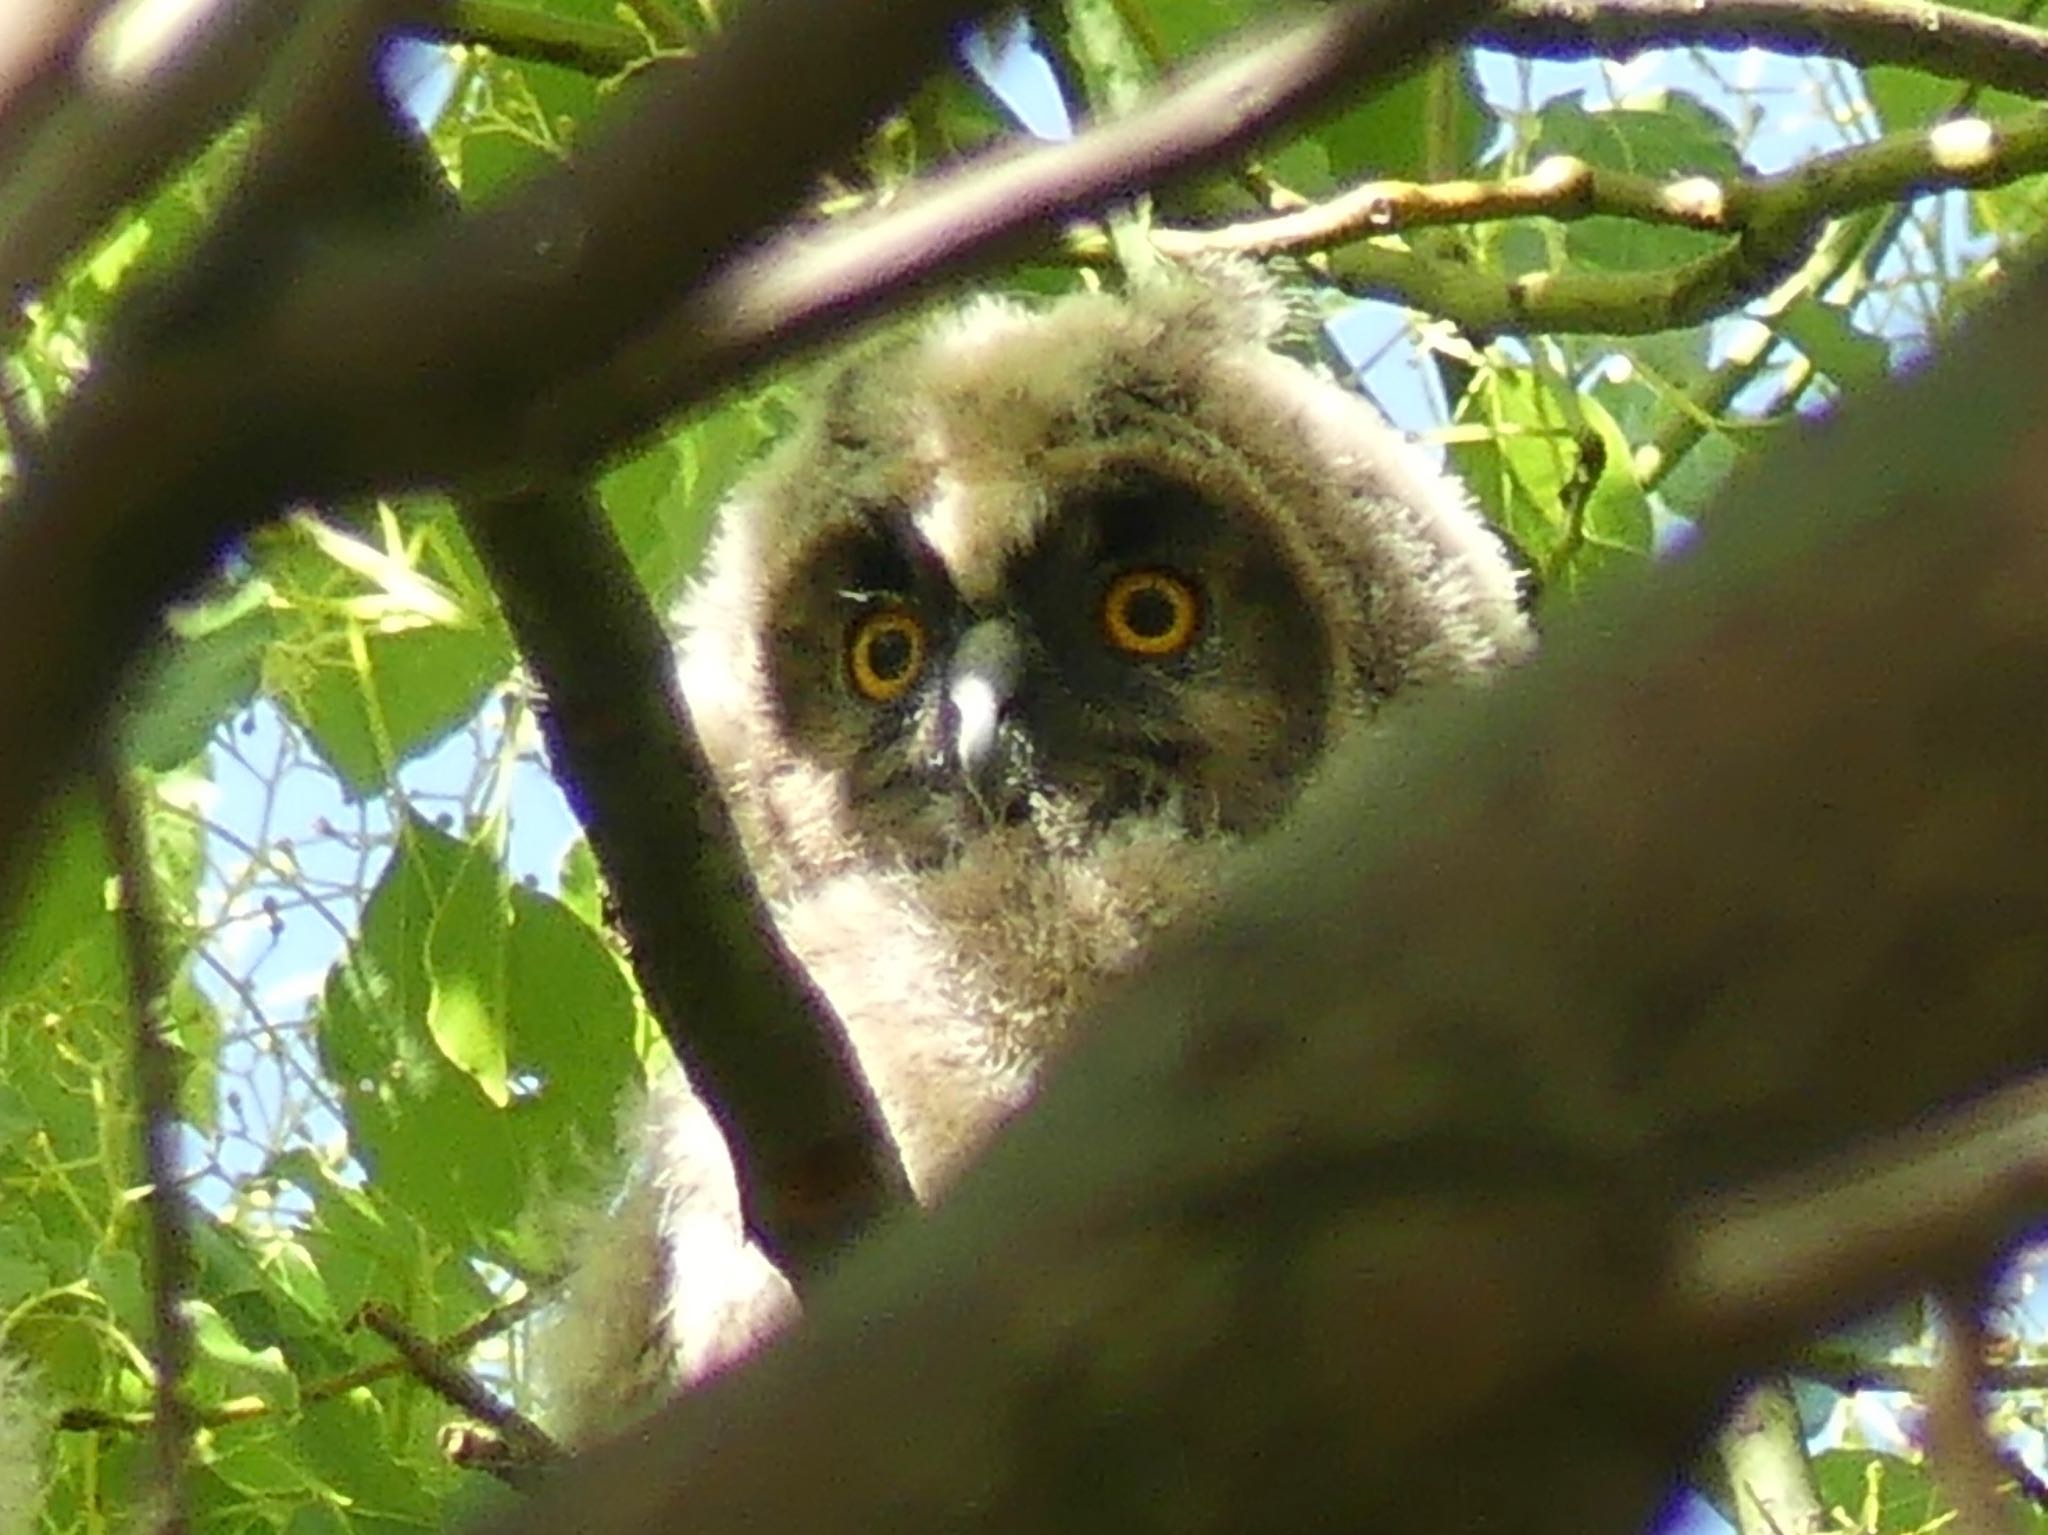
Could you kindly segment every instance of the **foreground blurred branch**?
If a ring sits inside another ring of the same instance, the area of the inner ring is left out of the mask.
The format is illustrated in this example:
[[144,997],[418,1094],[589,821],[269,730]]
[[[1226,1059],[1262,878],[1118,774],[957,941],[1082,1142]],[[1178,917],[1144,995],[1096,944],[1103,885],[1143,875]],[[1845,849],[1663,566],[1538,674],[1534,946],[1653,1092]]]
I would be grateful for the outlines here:
[[1324,102],[1344,86],[1358,91],[1402,77],[1487,7],[1472,1],[1405,2],[1334,8],[1256,46],[1242,48],[1176,79],[1156,99],[1065,144],[1000,150],[930,180],[885,213],[786,236],[730,264],[616,357],[585,389],[566,391],[528,421],[528,437],[566,456],[591,438],[603,420],[651,418],[679,394],[833,335],[851,323],[916,294],[942,277],[1053,241],[1073,216],[1242,150],[1280,124]]
[[230,122],[312,6],[311,0],[216,0],[198,13],[172,56],[120,80],[81,78],[79,60],[69,59],[47,116],[0,160],[0,297],[10,306],[41,290],[123,206],[144,196],[155,180]]
[[[138,349],[96,374],[49,430],[47,473],[19,486],[0,519],[0,714],[15,745],[0,762],[0,867],[19,869],[21,845],[50,789],[71,766],[166,602],[202,575],[234,536],[291,501],[417,481],[434,460],[444,472],[493,443],[500,474],[518,460],[515,402],[609,348],[641,315],[786,206],[813,171],[926,67],[956,7],[931,0],[878,13],[864,4],[768,4],[757,5],[683,78],[643,93],[637,113],[586,159],[493,213],[383,240],[384,258],[368,264],[359,250],[304,252],[281,230],[268,248],[310,264],[303,272],[267,266],[248,307]],[[309,179],[339,168],[347,142],[306,143],[295,168]],[[820,82],[796,107],[762,82],[793,72]],[[654,205],[691,209],[689,225],[658,215]],[[740,140],[756,147],[743,165],[725,147]],[[646,195],[650,175],[672,202]],[[863,70],[837,67],[857,52]]]
[[974,1530],[1385,1528],[1424,1509],[1450,1527],[1561,1535],[1640,1528],[1738,1380],[1771,1369],[1813,1331],[1925,1279],[1986,1263],[2048,1199],[2038,1084],[1962,1105],[2037,1067],[2048,1000],[2048,778],[2048,609],[2048,436],[2037,356],[2048,332],[2048,290],[2036,286],[1923,375],[1758,466],[1695,559],[1554,629],[1546,656],[1490,693],[1371,731],[1293,823],[1263,843],[1224,915],[1165,951],[1103,1013],[1037,1105],[929,1218],[870,1243],[817,1297],[799,1334],[570,1474],[500,1530]]
[[[577,164],[536,180],[502,205],[365,248],[313,253],[300,271],[266,271],[265,307],[168,347],[145,348],[92,379],[50,431],[50,474],[20,489],[0,517],[0,718],[24,747],[0,759],[0,866],[15,866],[20,840],[167,601],[205,571],[231,539],[287,502],[429,483],[500,487],[599,453],[758,364],[822,337],[903,292],[1150,178],[1225,152],[1324,97],[1367,62],[1405,68],[1484,7],[1472,0],[1395,0],[1325,13],[1273,46],[1295,69],[1265,81],[1234,76],[1238,110],[1218,134],[1171,100],[1072,146],[1065,168],[1032,184],[1025,204],[951,231],[942,221],[765,272],[751,262],[685,299],[677,313],[707,332],[648,388],[629,365],[591,366],[794,200],[809,176],[932,60],[947,19],[963,8],[930,0],[890,7],[761,0],[699,57],[642,90],[632,113]],[[298,168],[308,178],[339,168],[310,145]],[[788,80],[810,81],[791,107]],[[1161,141],[1175,123],[1189,142]]]

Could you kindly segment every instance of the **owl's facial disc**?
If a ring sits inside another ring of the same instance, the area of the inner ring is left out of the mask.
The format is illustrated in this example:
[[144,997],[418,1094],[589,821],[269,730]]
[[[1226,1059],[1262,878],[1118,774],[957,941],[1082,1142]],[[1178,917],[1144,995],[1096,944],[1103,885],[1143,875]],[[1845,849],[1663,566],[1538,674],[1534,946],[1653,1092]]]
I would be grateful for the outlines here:
[[[1038,833],[1049,852],[1083,851],[1113,830],[1143,819],[1191,835],[1253,831],[1283,810],[1321,746],[1329,720],[1328,635],[1273,519],[1256,515],[1255,487],[1185,478],[1144,461],[1077,459],[1041,516],[978,552],[940,547],[924,537],[917,497],[873,505],[821,541],[772,595],[769,652],[784,732],[805,772],[820,775],[867,848],[924,868],[958,856],[994,826]],[[999,505],[1009,482],[997,479],[990,503]]]

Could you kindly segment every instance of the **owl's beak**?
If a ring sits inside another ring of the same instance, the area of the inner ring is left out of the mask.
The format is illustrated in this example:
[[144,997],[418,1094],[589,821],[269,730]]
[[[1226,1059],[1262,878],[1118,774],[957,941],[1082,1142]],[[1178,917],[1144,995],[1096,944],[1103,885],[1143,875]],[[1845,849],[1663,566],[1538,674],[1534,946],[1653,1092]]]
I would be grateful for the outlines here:
[[1022,674],[1023,646],[1014,624],[1004,619],[985,619],[968,628],[954,650],[946,686],[947,737],[955,767],[976,798],[981,800],[1003,761],[1000,727],[1014,697]]

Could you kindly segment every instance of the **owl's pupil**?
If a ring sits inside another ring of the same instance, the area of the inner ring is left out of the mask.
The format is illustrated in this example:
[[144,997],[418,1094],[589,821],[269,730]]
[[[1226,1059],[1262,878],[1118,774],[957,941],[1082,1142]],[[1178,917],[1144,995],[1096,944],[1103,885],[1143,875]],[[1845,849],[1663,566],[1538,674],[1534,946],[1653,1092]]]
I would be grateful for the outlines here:
[[901,629],[890,628],[874,634],[869,640],[867,658],[868,666],[875,676],[885,682],[898,681],[907,674],[913,659],[913,644],[909,635]]
[[1157,588],[1141,588],[1128,594],[1125,600],[1122,617],[1125,625],[1137,636],[1147,639],[1161,639],[1173,631],[1179,620],[1179,607],[1169,594]]

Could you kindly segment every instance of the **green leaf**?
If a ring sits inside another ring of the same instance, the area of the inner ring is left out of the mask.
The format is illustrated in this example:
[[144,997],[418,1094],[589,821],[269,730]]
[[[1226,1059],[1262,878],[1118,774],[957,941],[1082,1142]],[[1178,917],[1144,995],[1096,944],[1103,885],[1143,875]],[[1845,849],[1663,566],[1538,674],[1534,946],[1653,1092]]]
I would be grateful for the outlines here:
[[47,1260],[45,1235],[29,1211],[11,1211],[5,1224],[0,1224],[0,1317],[31,1297],[41,1294],[52,1285],[52,1270]]
[[372,1171],[370,1188],[453,1248],[476,1241],[507,1262],[533,1261],[537,1254],[521,1223],[524,1212],[566,1188],[586,1186],[611,1159],[619,1094],[640,1072],[633,1046],[638,1010],[618,958],[602,937],[558,900],[507,882],[488,836],[467,844],[413,818],[367,905],[358,942],[331,974],[322,1002],[322,1057],[340,1089],[355,1149]]
[[[1863,70],[1863,86],[1884,132],[1900,132],[1922,128],[1956,114],[1968,98],[1974,113],[1993,118],[2029,109],[2039,104],[1999,88],[1971,88],[1960,82],[1900,66],[1880,65]],[[1960,0],[1956,9],[2023,23],[2038,24],[2036,0]]]
[[559,899],[574,913],[593,928],[602,929],[606,921],[602,878],[596,858],[587,838],[579,835],[563,852],[558,871]]
[[746,467],[757,460],[786,412],[782,392],[772,389],[735,402],[678,430],[657,446],[620,464],[599,482],[599,499],[642,585],[661,603],[670,598],[701,557],[718,505]]
[[298,1382],[277,1348],[250,1348],[211,1304],[198,1299],[186,1301],[195,1359],[192,1377],[195,1399],[212,1404],[244,1395],[255,1395],[279,1408],[295,1408],[298,1402]]
[[1846,309],[1823,301],[1806,294],[1768,320],[1772,329],[1796,346],[1839,387],[1845,389],[1881,381],[1889,372],[1889,350],[1881,339],[1856,329]]
[[[1335,187],[1370,179],[1430,180],[1472,174],[1491,135],[1494,119],[1483,103],[1469,56],[1447,56],[1317,127],[1298,143],[1316,145]],[[1270,162],[1282,181],[1307,195],[1317,195],[1320,189],[1294,180],[1288,173],[1292,150],[1283,148]]]
[[1563,387],[1547,372],[1495,364],[1476,381],[1460,411],[1475,416],[1489,429],[1482,440],[1454,445],[1452,462],[1490,519],[1533,559],[1549,593],[1577,591],[1585,581],[1615,567],[1639,564],[1651,548],[1654,534],[1647,499],[1634,475],[1629,442],[1600,402]]
[[502,195],[533,175],[558,166],[573,146],[577,125],[591,116],[600,96],[600,83],[577,72],[532,61],[516,61],[494,55],[479,62],[474,84],[480,107],[468,117],[456,151],[459,185],[465,202],[487,201]]
[[363,635],[363,653],[301,669],[277,669],[271,678],[274,689],[354,798],[381,789],[405,760],[432,748],[473,717],[488,692],[506,673],[510,654],[497,636],[470,631],[422,629],[395,636]]
[[73,994],[82,986],[115,1008],[125,1008],[124,971],[110,898],[114,869],[94,796],[81,791],[66,795],[50,808],[44,839],[27,872],[22,888],[35,890],[35,900],[18,903],[0,936],[0,1008],[31,1001],[44,987],[62,985]]
[[252,546],[276,596],[278,635],[264,657],[265,686],[300,724],[353,797],[383,788],[399,764],[433,747],[472,718],[488,692],[509,673],[514,655],[475,558],[451,511],[436,503],[382,509],[357,528],[301,520],[253,541]]
[[500,840],[494,828],[486,828],[469,846],[432,913],[427,940],[428,998],[425,1023],[430,1034],[446,1058],[473,1078],[491,1102],[502,1108],[509,1099],[505,1022],[507,1014],[507,946],[510,917],[508,881],[494,849]]
[[[1429,179],[1470,174],[1492,134],[1493,119],[1480,94],[1469,57],[1447,57],[1381,89],[1359,103],[1275,145],[1265,157],[1265,165],[1282,184],[1305,197],[1321,197],[1350,184],[1368,179]],[[1231,36],[1270,19],[1273,8],[1263,0],[1156,0],[1144,8],[1154,35],[1170,60],[1181,64],[1206,51],[1227,45]]]
[[397,848],[366,905],[356,941],[330,974],[321,1002],[319,1039],[324,1065],[338,1085],[355,1152],[365,1161],[380,1192],[452,1247],[510,1227],[522,1203],[517,1154],[508,1122],[472,1075],[454,1064],[429,1033],[427,1018],[433,990],[427,955],[434,922],[471,849],[413,816],[404,821]]
[[266,1424],[259,1428],[246,1427],[219,1437],[220,1451],[210,1462],[212,1472],[238,1492],[269,1498],[287,1498],[296,1503],[312,1492],[314,1485],[303,1463],[276,1427]]
[[278,631],[274,616],[269,610],[267,585],[249,581],[222,597],[174,613],[170,625],[174,641],[150,674],[125,736],[130,752],[140,766],[163,772],[180,766],[201,755],[218,725],[251,702],[261,683],[263,657]]
[[618,954],[588,923],[560,901],[520,885],[510,892],[513,921],[509,961],[511,1055],[528,1088],[513,1106],[523,1152],[532,1162],[534,1179],[574,1185],[611,1166],[618,1107],[627,1089],[643,1080],[634,1044],[639,1008]]
[[111,1316],[121,1327],[134,1336],[147,1336],[154,1325],[152,1293],[145,1279],[140,1256],[134,1250],[111,1249],[94,1254],[85,1267],[84,1276]]
[[352,1317],[366,1301],[387,1294],[404,1292],[417,1253],[408,1233],[395,1229],[403,1218],[387,1208],[390,1202],[380,1188],[376,1196],[341,1183],[311,1151],[296,1148],[271,1161],[271,1170],[278,1179],[310,1197],[313,1208],[299,1233],[336,1317]]
[[377,1398],[353,1393],[310,1405],[293,1430],[293,1441],[304,1464],[328,1486],[346,1498],[353,1517],[402,1518],[444,1528],[435,1517],[440,1496],[455,1479],[442,1456],[416,1459],[405,1455],[404,1428],[392,1423]]

